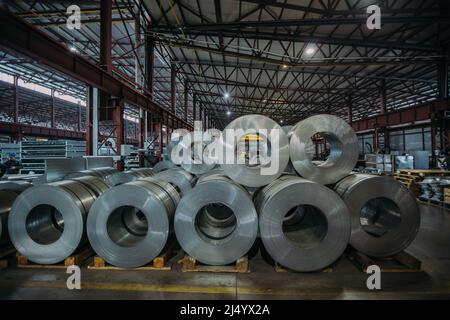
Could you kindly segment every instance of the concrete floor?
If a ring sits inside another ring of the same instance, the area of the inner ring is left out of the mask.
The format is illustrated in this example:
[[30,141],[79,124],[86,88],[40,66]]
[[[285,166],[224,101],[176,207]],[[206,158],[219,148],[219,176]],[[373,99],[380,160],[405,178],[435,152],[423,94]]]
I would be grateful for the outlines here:
[[366,287],[367,275],[360,271],[345,257],[341,258],[330,273],[298,273],[286,272],[278,273],[258,255],[250,261],[251,272],[246,274],[206,273],[181,273],[178,265],[171,271],[101,271],[82,268],[82,289],[69,291],[66,287],[67,275],[64,270],[52,269],[19,269],[12,267],[0,271],[0,298],[5,299],[450,299],[450,212],[427,206],[421,206],[422,220],[420,232],[408,251],[422,261],[424,272],[416,273],[383,273],[381,280],[382,291],[369,291]]

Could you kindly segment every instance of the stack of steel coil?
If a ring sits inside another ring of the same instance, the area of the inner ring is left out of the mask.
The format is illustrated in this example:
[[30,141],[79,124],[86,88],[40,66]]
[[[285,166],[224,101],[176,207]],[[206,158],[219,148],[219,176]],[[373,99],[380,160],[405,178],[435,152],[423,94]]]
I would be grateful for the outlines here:
[[[358,158],[358,147],[356,135],[351,127],[343,120],[335,116],[322,114],[310,117],[296,124],[291,132],[290,143],[290,158],[294,168],[298,174],[306,179],[323,184],[333,184],[347,175],[353,170]],[[318,134],[329,142],[330,152],[326,161],[319,164],[313,162],[313,156],[316,152],[312,137]]]
[[[234,130],[236,140],[240,143],[247,143],[247,137],[253,135],[258,141],[259,145],[265,145],[266,150],[263,155],[260,149],[256,150],[257,154],[254,163],[247,162],[247,160],[243,163],[238,162],[241,155],[233,140],[228,142],[226,138],[222,139],[225,154],[233,156],[235,163],[231,164],[226,163],[221,165],[226,175],[239,184],[249,187],[258,187],[266,185],[281,175],[287,166],[289,159],[289,144],[288,139],[284,131],[276,122],[271,119],[261,115],[250,115],[240,117],[232,121],[224,130]],[[252,155],[245,154],[246,157]]]
[[99,168],[84,170],[77,172],[71,173],[65,176],[64,179],[69,179],[86,176],[92,176],[100,178],[106,181],[107,180],[109,176],[113,175],[119,172],[117,169],[109,167],[101,167],[103,168]]
[[111,186],[115,186],[121,184],[134,181],[143,178],[149,177],[154,175],[153,170],[154,169],[146,168],[141,168],[137,169],[133,169],[128,171],[122,172],[118,172],[109,176],[107,179],[107,181]]
[[202,263],[213,265],[222,265],[235,262],[249,251],[256,239],[258,228],[258,221],[256,212],[250,196],[244,188],[221,174],[210,175],[201,181],[191,190],[184,195],[177,208],[175,216],[175,234],[184,251]]
[[27,181],[17,181],[13,182],[4,182],[0,183],[0,249],[11,245],[8,229],[8,220],[11,208],[18,195],[25,190],[31,186],[31,183]]
[[194,183],[194,176],[188,172],[180,168],[174,168],[176,169],[171,169],[160,172],[154,176],[155,179],[165,181],[171,184],[179,193],[181,197],[189,191],[192,187]]
[[169,169],[175,168],[177,167],[172,161],[168,160],[164,160],[155,164],[154,168],[153,166],[153,171],[155,174]]
[[87,223],[88,238],[93,248],[97,254],[110,264],[121,267],[137,267],[147,264],[162,251],[170,235],[173,216],[180,198],[178,193],[171,184],[150,177],[116,186],[112,188],[99,197],[91,208]]
[[65,259],[86,243],[85,230],[85,222],[90,208],[98,196],[108,189],[108,185],[100,178],[91,176],[85,176],[57,182],[30,187],[18,196],[12,207],[8,223],[8,228],[11,240],[17,250],[31,261],[42,264],[51,264],[59,262]]
[[276,180],[257,193],[254,198],[256,208],[259,214],[259,223],[261,239],[265,248],[275,262],[294,270],[307,272],[321,269],[329,265],[339,258],[348,244],[350,237],[350,215],[345,204],[336,193],[323,185],[294,176],[288,175]]
[[414,239],[419,229],[420,223],[420,212],[414,196],[409,190],[400,183],[389,177],[358,174],[352,174],[338,182],[334,189],[342,198],[349,209],[351,216],[352,233],[350,243],[357,250],[370,256],[379,257],[391,256],[405,249]]

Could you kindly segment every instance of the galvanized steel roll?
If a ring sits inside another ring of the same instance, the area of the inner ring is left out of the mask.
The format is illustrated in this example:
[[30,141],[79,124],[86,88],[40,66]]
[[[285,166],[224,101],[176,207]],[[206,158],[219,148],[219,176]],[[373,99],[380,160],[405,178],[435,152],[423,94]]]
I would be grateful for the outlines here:
[[104,168],[99,168],[84,170],[77,172],[71,173],[65,176],[64,179],[69,179],[86,176],[95,176],[105,180],[107,180],[109,176],[110,176],[119,172],[117,169],[109,167],[102,167]]
[[161,252],[165,245],[170,233],[174,213],[180,197],[177,192],[169,183],[151,178],[147,178],[115,186],[99,197],[91,209],[87,223],[88,238],[95,252],[110,264],[121,267],[137,267],[147,264]]
[[153,176],[153,169],[147,168],[138,168],[140,169],[135,169],[123,172],[119,172],[109,176],[107,179],[108,184],[112,186],[114,186],[125,183],[137,180],[138,179]]
[[11,244],[8,231],[8,217],[10,213],[11,208],[14,202],[18,195],[19,194],[13,191],[4,190],[0,190],[0,248],[3,248]]
[[[87,214],[99,193],[103,191],[106,185],[95,177],[85,177],[78,180],[66,180],[53,183],[35,186],[27,189],[18,196],[11,209],[8,224],[8,228],[11,240],[16,249],[31,261],[42,264],[52,264],[62,261],[73,253],[80,247],[86,243],[85,230],[85,223]],[[88,184],[93,184],[92,189]]]
[[12,191],[17,193],[18,194],[22,192],[28,188],[32,186],[32,183],[28,181],[16,180],[18,181],[8,181],[0,182],[0,190]]
[[155,165],[153,168],[153,172],[154,174],[170,169],[178,167],[171,161],[169,160],[164,160],[155,164]]
[[[358,144],[356,135],[351,127],[342,119],[332,115],[322,114],[310,117],[297,123],[292,130],[292,135],[290,138],[290,159],[296,172],[306,179],[314,181],[323,184],[333,184],[347,175],[353,170],[358,158]],[[330,153],[326,161],[318,165],[312,161],[315,153],[315,146],[311,138],[318,133],[327,140],[330,146]]]
[[[183,155],[187,152],[189,156],[189,161],[185,161],[185,159],[182,159],[181,165],[183,169],[191,173],[196,175],[200,175],[204,174],[213,169],[216,165],[214,159],[208,157],[208,150],[207,150],[209,143],[203,140],[202,141],[194,142],[195,135],[193,131],[184,138],[178,143],[178,146],[183,153]],[[200,147],[195,147],[194,144],[200,144]]]
[[344,251],[349,242],[351,229],[350,224],[350,215],[345,204],[336,193],[324,186],[317,183],[293,176],[283,176],[266,187],[255,196],[255,205],[259,214],[259,220],[260,234],[265,248],[274,261],[292,270],[307,272],[319,270],[329,265],[338,259]]
[[387,176],[377,176],[361,174],[352,174],[343,179],[336,184],[334,189],[340,195],[350,210],[352,231],[350,243],[355,249],[367,255],[375,257],[388,257],[400,252],[407,248],[416,236],[420,226],[420,212],[414,195],[402,184]]
[[154,176],[155,179],[165,181],[173,185],[179,193],[181,197],[192,188],[194,181],[194,176],[188,172],[180,168],[170,169],[159,173]]
[[[230,178],[242,185],[249,187],[258,187],[266,185],[280,176],[288,164],[289,158],[289,146],[288,139],[284,131],[276,122],[269,118],[261,115],[245,115],[234,120],[225,128],[224,132],[230,129],[235,130],[236,136],[236,140],[241,143],[249,133],[259,132],[259,136],[267,145],[267,151],[272,155],[267,155],[268,163],[255,165],[249,164],[238,164],[236,159],[240,156],[237,151],[237,146],[232,141],[226,141],[226,133],[223,141],[225,154],[233,154],[235,157],[235,164],[222,164],[221,167]],[[270,135],[273,130],[277,130],[279,138],[277,149],[274,145],[275,141],[271,141]],[[267,169],[272,165],[274,170],[262,173],[262,168]],[[278,155],[278,165],[275,165],[274,153]],[[259,130],[261,129],[267,130],[267,137]]]
[[200,182],[181,199],[176,211],[174,224],[176,236],[183,250],[200,262],[211,265],[225,265],[236,261],[247,253],[255,241],[258,230],[258,221],[256,211],[249,195],[245,189],[224,176],[209,176],[207,181]]

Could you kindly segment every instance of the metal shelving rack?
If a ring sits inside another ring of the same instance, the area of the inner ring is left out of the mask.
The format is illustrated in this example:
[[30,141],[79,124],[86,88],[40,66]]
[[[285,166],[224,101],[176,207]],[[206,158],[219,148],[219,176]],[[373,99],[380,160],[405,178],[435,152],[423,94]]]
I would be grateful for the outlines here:
[[51,159],[60,159],[78,157],[85,155],[86,145],[86,141],[60,140],[50,140],[48,141],[22,141],[20,149],[21,159],[23,168],[20,171],[21,174],[27,174],[33,172],[37,174],[46,172],[46,160]]

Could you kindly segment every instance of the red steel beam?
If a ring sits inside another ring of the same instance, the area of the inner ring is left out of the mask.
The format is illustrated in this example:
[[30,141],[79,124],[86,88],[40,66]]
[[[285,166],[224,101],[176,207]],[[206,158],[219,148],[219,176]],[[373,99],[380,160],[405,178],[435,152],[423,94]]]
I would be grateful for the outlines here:
[[189,129],[193,127],[185,122],[158,103],[152,101],[151,96],[148,91],[142,93],[86,59],[69,51],[67,47],[59,43],[40,30],[21,19],[4,10],[0,10],[0,44],[10,48],[30,57],[38,62],[49,66],[82,82],[95,87],[116,97],[118,97],[133,105],[141,107],[151,112],[163,111],[180,120],[181,122],[186,124]]
[[112,0],[101,0],[100,18],[100,65],[107,73],[112,74]]
[[436,101],[436,102],[418,106],[398,111],[388,113],[383,115],[379,115],[353,122],[352,125],[353,129],[357,132],[373,130],[376,128],[394,126],[405,124],[409,124],[413,125],[415,122],[429,120],[431,119],[433,113],[447,109],[447,101]]
[[175,64],[171,64],[171,110],[173,114],[176,114],[176,71]]
[[16,123],[0,122],[0,133],[11,134],[31,135],[36,136],[40,136],[60,138],[81,140],[85,140],[85,133],[81,132],[65,130],[46,127],[42,127],[31,125]]

